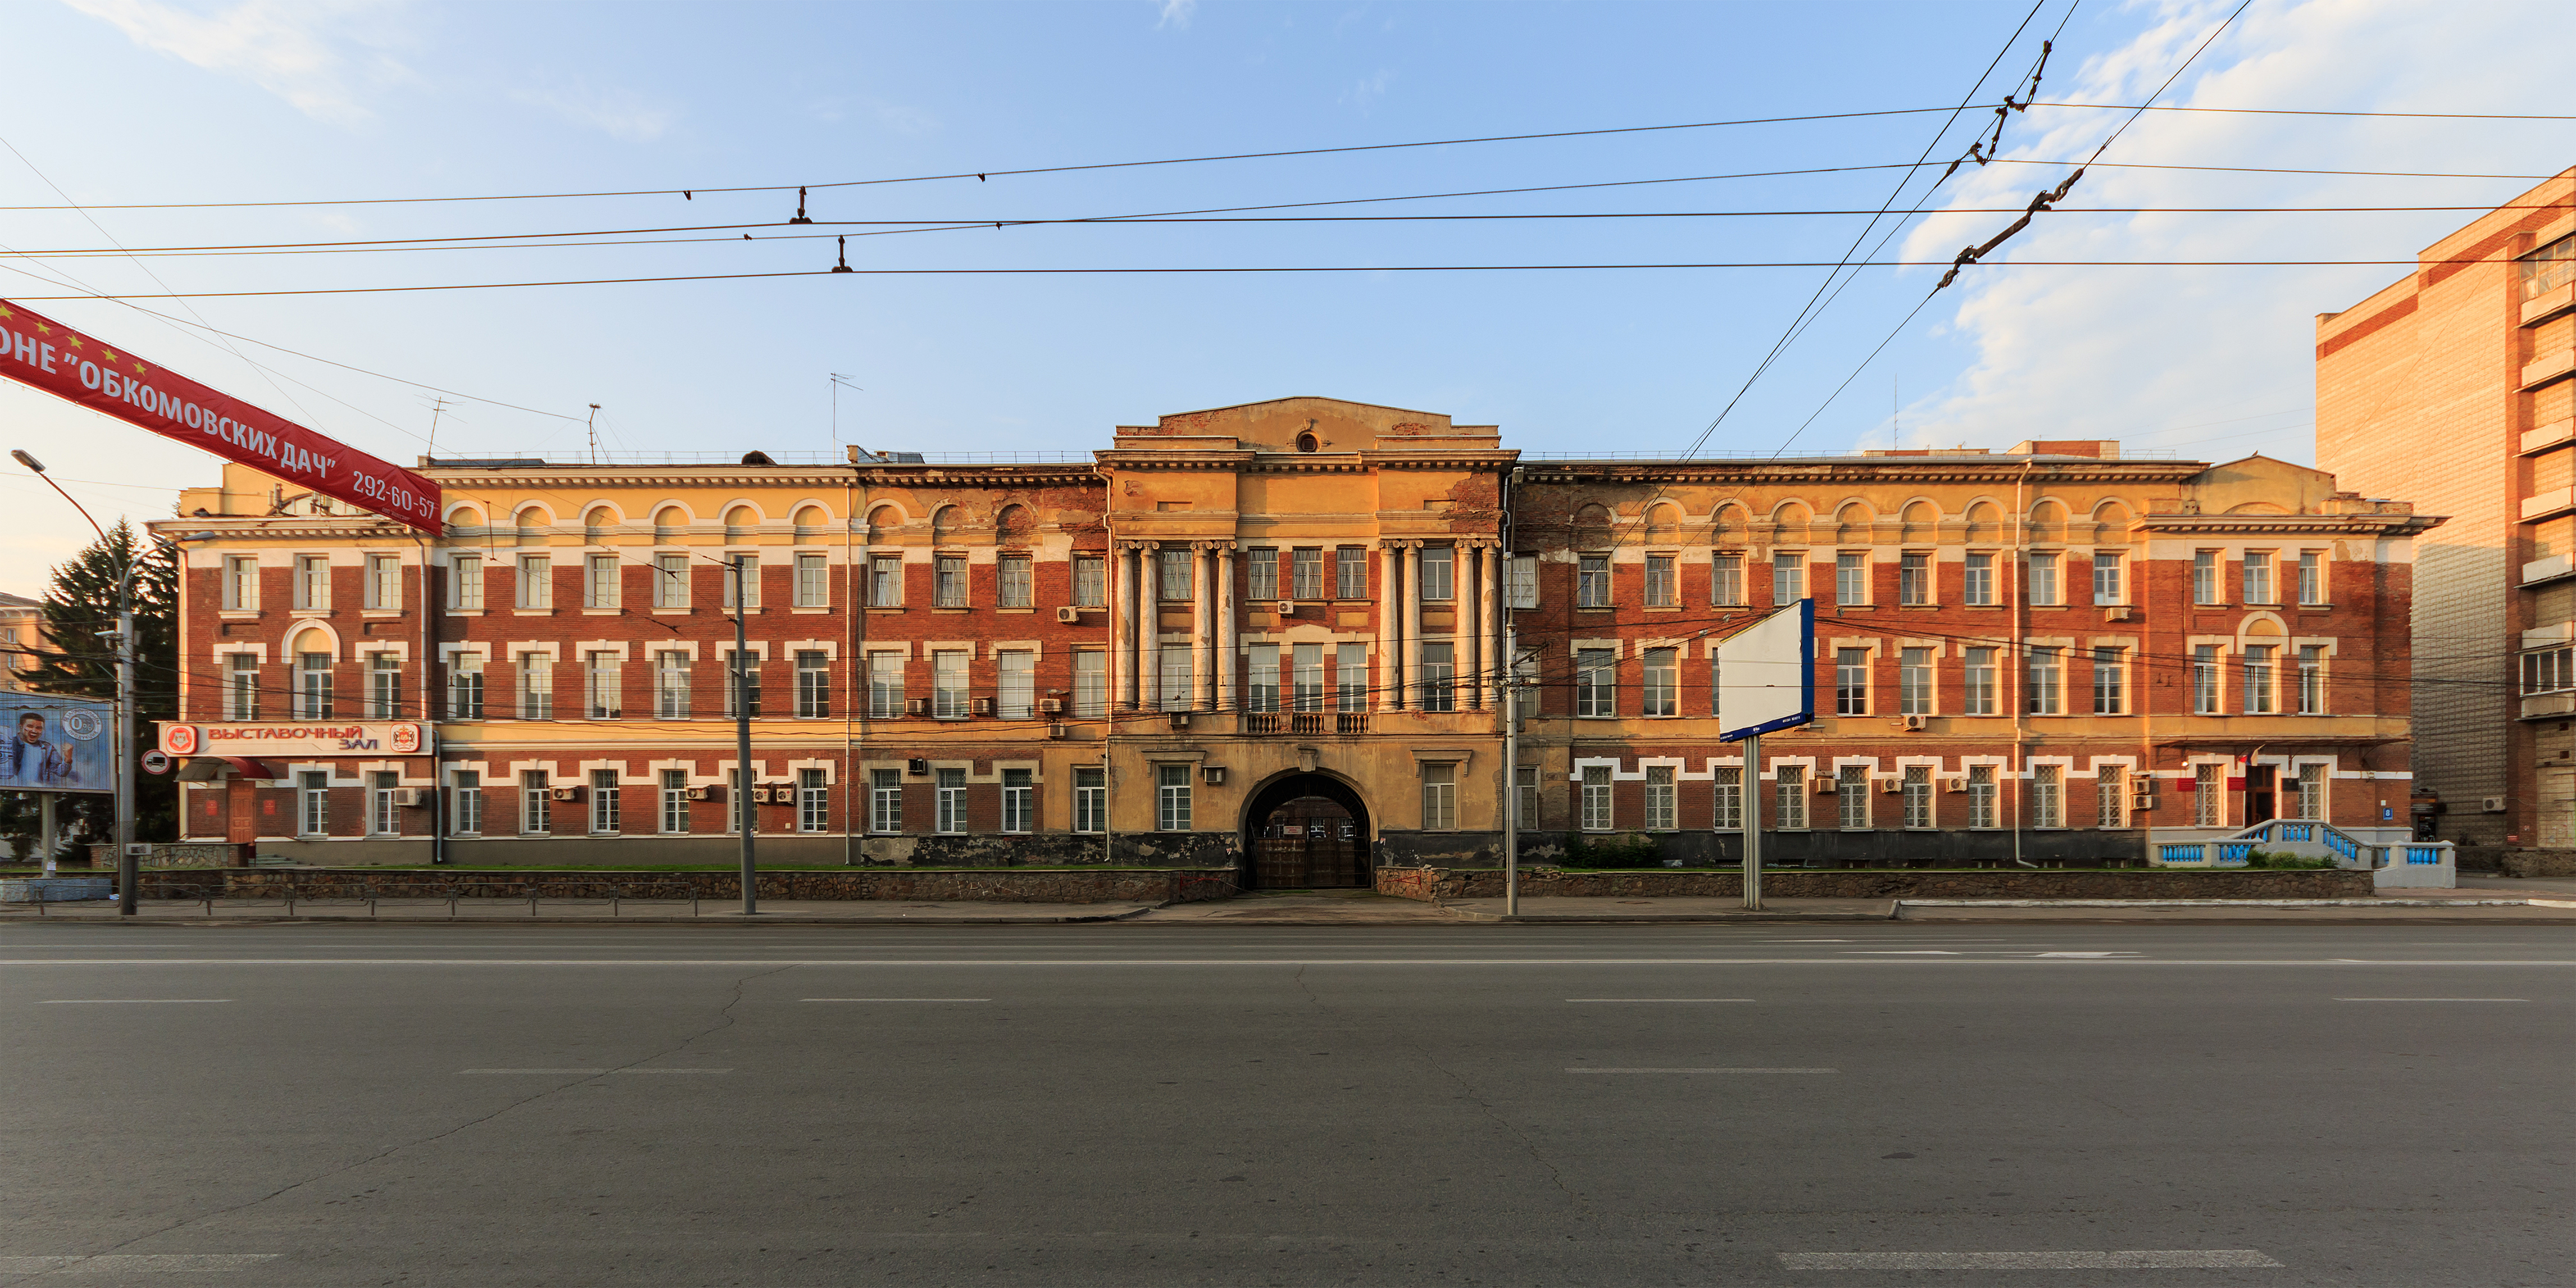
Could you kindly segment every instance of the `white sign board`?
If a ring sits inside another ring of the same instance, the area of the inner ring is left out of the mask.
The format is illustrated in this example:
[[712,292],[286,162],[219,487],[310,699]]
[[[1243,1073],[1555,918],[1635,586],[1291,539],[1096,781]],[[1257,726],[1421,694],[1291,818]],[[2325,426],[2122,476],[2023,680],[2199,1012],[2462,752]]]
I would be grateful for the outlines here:
[[351,755],[402,756],[423,754],[427,747],[426,726],[418,723],[313,723],[160,724],[160,750],[175,756],[264,757],[306,755]]
[[1732,741],[1811,723],[1814,717],[1814,600],[1803,599],[1720,641],[1717,647],[1716,700],[1721,740]]

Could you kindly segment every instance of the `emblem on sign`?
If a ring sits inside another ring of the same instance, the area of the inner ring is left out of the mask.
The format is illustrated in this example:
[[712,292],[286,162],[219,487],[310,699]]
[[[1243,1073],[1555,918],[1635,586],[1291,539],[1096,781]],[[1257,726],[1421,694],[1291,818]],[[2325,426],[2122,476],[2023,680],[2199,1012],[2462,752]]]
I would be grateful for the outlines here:
[[96,713],[85,709],[74,708],[65,712],[60,721],[63,731],[74,740],[89,741],[96,739],[104,730],[104,722]]
[[390,747],[393,752],[406,754],[417,753],[420,749],[420,735],[419,726],[404,724],[393,726],[389,737]]
[[194,726],[182,725],[165,726],[163,739],[169,751],[179,755],[194,755],[198,747],[198,731]]

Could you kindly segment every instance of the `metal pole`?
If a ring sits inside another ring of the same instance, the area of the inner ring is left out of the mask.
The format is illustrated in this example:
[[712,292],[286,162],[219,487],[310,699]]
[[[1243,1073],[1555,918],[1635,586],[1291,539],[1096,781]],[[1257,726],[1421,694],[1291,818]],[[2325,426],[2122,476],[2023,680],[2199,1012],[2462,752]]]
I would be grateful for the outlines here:
[[745,617],[744,557],[738,554],[731,559],[736,603],[733,616],[736,638],[733,672],[737,724],[736,735],[739,768],[735,789],[740,822],[740,859],[741,913],[747,916],[756,914],[755,843],[756,817],[750,790],[754,777],[749,706],[748,659]]
[[1742,882],[1743,906],[1748,911],[1759,911],[1761,907],[1761,839],[1762,791],[1760,787],[1761,741],[1758,734],[1744,739],[1745,763],[1742,773],[1743,793],[1742,828],[1743,832]]
[[117,711],[115,792],[118,910],[120,916],[137,916],[138,861],[132,851],[136,827],[134,791],[135,725],[135,657],[134,620],[131,608],[131,568],[120,590],[116,670]]
[[1509,610],[1505,610],[1506,621],[1501,658],[1497,660],[1503,676],[1501,714],[1504,727],[1503,782],[1505,801],[1503,810],[1504,828],[1505,916],[1518,916],[1518,888],[1517,837],[1519,826],[1517,779],[1518,724],[1517,713],[1519,694],[1513,662],[1517,655],[1515,634],[1509,622]]

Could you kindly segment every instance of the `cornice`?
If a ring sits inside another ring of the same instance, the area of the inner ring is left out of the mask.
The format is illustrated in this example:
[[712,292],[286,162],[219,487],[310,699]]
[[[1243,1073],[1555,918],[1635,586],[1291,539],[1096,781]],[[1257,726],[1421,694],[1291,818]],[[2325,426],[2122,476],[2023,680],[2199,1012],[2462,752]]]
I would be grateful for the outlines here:
[[2138,531],[2195,534],[2246,534],[2338,532],[2391,536],[2420,534],[2447,521],[2447,516],[2401,514],[2397,515],[2147,515],[2137,521]]
[[[2011,462],[1958,463],[1899,460],[1883,463],[1872,461],[1794,463],[1735,462],[1723,463],[1651,462],[1536,462],[1521,466],[1525,484],[1559,484],[1596,481],[1740,483],[1748,481],[1781,483],[1850,482],[1960,483],[1990,481],[2009,483],[2022,477],[2025,465]],[[2195,476],[2209,467],[2199,462],[2048,462],[2029,465],[2030,478],[2057,481],[2076,479],[2089,482],[2174,482]]]

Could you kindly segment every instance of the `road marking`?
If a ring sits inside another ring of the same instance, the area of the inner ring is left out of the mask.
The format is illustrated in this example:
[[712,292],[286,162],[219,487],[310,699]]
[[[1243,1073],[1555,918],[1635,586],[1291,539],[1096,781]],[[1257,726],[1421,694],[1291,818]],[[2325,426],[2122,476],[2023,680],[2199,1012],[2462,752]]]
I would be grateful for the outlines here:
[[1757,999],[1747,998],[1567,998],[1568,1003],[1753,1003]]
[[2264,968],[2334,966],[2576,968],[2576,959],[2063,959],[1940,955],[1954,960],[1860,960],[1847,956],[1774,958],[1223,958],[853,959],[751,958],[718,959],[520,958],[114,958],[0,959],[0,967],[265,966],[300,967],[572,967],[577,968],[914,967],[1029,968],[1056,970],[1072,967],[1244,967],[1721,966],[2103,966]]
[[91,1256],[0,1256],[0,1274],[29,1275],[49,1273],[82,1274],[108,1274],[146,1272],[201,1272],[243,1270],[276,1258],[283,1254],[108,1254]]
[[1565,1069],[1568,1074],[1837,1074],[1840,1070],[1831,1068],[1775,1067],[1631,1068],[1578,1068]]
[[1784,1268],[1806,1270],[2107,1269],[2251,1268],[2281,1267],[2281,1263],[2256,1250],[2144,1250],[2136,1251],[1938,1252],[1779,1253]]
[[2427,997],[2340,997],[2332,999],[2341,1002],[2463,1002],[2478,1003],[2501,1002],[2529,1002],[2524,998]]
[[966,1003],[989,1002],[993,1000],[989,998],[943,998],[921,997],[905,998],[889,997],[865,998],[809,997],[798,1000],[807,1003]]
[[730,1068],[643,1067],[610,1068],[606,1067],[558,1067],[554,1068],[471,1068],[459,1071],[460,1075],[574,1075],[593,1076],[609,1074],[727,1074],[734,1071]]
[[199,1004],[230,1003],[233,999],[170,998],[166,999],[45,999],[38,1004]]

